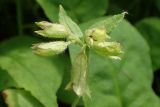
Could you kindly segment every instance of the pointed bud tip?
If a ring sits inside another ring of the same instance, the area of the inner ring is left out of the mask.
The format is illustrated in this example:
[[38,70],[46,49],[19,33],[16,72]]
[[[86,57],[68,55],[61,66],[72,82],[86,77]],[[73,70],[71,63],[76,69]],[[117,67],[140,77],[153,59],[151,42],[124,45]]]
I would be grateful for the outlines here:
[[31,49],[35,49],[40,43],[35,43],[37,44],[32,44]]
[[39,22],[33,22],[37,25],[38,25]]
[[34,31],[35,33],[39,35],[44,36],[43,30],[37,30],[39,31]]
[[34,49],[35,49],[35,45],[32,44],[33,45],[29,48]]
[[38,33],[40,31],[34,31],[34,33]]
[[65,90],[71,90],[72,88],[72,82],[70,82],[66,85]]
[[60,10],[64,10],[63,6],[62,5],[61,3],[59,6]]
[[129,12],[125,11],[122,13],[124,17],[127,15],[129,14],[127,13]]

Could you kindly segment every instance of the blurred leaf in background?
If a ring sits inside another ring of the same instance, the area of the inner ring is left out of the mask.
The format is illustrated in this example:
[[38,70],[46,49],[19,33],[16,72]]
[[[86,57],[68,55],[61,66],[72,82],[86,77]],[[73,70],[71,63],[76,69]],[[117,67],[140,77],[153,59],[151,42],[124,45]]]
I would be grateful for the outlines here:
[[59,5],[61,4],[73,19],[78,22],[82,22],[99,17],[105,15],[105,14],[107,10],[108,4],[108,0],[99,0],[101,1],[97,0],[66,0],[68,1],[62,0],[38,0],[36,1],[40,4],[48,18],[52,21],[54,21],[52,22],[58,21]]
[[147,41],[150,47],[151,59],[152,57],[153,70],[156,70],[160,69],[160,18],[146,18],[148,19],[144,19],[137,23],[136,25],[138,29],[142,34],[142,35]]
[[160,96],[160,18],[153,17],[151,18],[147,18],[140,21],[136,24],[136,26],[139,30],[143,36],[147,41],[150,47],[150,53],[152,61],[152,65],[154,73],[154,78],[155,76],[153,83],[153,88],[157,94],[158,95]]

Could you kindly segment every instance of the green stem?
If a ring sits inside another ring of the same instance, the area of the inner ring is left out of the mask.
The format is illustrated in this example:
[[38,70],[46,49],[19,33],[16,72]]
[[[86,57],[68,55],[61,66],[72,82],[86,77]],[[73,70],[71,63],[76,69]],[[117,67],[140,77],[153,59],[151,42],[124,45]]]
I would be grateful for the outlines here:
[[17,21],[18,31],[18,35],[21,36],[23,35],[23,31],[22,22],[22,10],[21,12],[22,8],[21,0],[16,0],[16,4],[17,16]]
[[76,107],[78,105],[80,98],[81,97],[77,97],[74,101],[71,107]]

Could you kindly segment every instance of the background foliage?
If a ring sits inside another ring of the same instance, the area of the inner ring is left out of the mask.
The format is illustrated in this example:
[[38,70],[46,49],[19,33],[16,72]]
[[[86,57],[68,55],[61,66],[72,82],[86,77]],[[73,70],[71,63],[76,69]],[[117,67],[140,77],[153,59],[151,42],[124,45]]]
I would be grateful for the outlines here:
[[115,0],[39,0],[33,1],[35,0],[0,0],[0,11],[1,15],[0,26],[0,91],[0,107],[59,107],[69,107],[75,97],[74,93],[70,91],[65,91],[64,88],[69,79],[70,68],[71,64],[70,57],[74,56],[75,52],[78,48],[77,46],[71,48],[61,55],[47,58],[37,56],[33,54],[30,48],[33,43],[42,41],[49,41],[49,39],[41,38],[36,36],[33,31],[37,29],[34,24],[35,21],[48,20],[54,22],[58,21],[59,4],[62,4],[71,18],[79,24],[82,30],[83,30],[99,20],[108,20],[106,16],[120,13],[123,11],[129,11],[125,21],[122,22],[111,34],[112,39],[118,41],[122,44],[125,53],[122,55],[122,61],[113,61],[99,56],[91,50],[90,52],[89,79],[89,85],[92,91],[92,101],[84,97],[84,102],[81,101],[79,105],[87,107],[107,107],[105,106],[114,107],[160,107],[160,26],[160,0]]

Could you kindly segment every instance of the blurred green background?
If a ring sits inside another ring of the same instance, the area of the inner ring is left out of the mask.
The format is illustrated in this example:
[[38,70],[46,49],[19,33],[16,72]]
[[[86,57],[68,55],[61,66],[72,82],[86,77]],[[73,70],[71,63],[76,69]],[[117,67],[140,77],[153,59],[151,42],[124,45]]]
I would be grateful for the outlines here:
[[[147,42],[150,48],[150,51],[154,76],[152,83],[152,87],[154,91],[157,96],[160,96],[160,0],[0,0],[0,42],[2,42],[10,39],[14,37],[26,35],[30,37],[36,36],[34,37],[40,38],[33,32],[38,29],[35,25],[34,22],[45,20],[55,22],[59,21],[58,20],[59,4],[62,4],[71,18],[76,22],[79,24],[81,24],[85,22],[106,16],[120,13],[124,11],[125,11],[129,12],[125,19],[129,21],[141,34],[143,37]],[[0,97],[0,103],[2,107],[4,106],[2,95]],[[67,107],[67,105],[61,102],[58,103],[62,106]],[[44,38],[40,39],[44,40]],[[141,44],[138,45],[141,46]]]
[[[20,26],[21,30],[23,29],[24,34],[33,34],[33,31],[35,28],[34,22],[37,21],[46,20],[50,20],[47,18],[49,18],[54,21],[56,21],[58,16],[58,8],[59,4],[62,4],[66,10],[68,10],[69,14],[73,19],[79,23],[107,15],[111,15],[120,13],[124,11],[126,11],[130,14],[127,15],[127,19],[133,24],[134,24],[143,19],[150,17],[159,17],[160,15],[160,4],[159,0],[117,0],[103,0],[99,1],[95,0],[86,0],[88,1],[82,0],[45,0],[47,1],[41,0],[1,0],[0,3],[0,8],[1,18],[0,22],[1,26],[0,25],[1,33],[0,31],[1,36],[1,40],[5,39],[14,35],[15,35],[19,34],[20,30],[18,26]],[[18,25],[20,22],[23,25]],[[48,14],[50,14],[51,12],[52,16]]]

